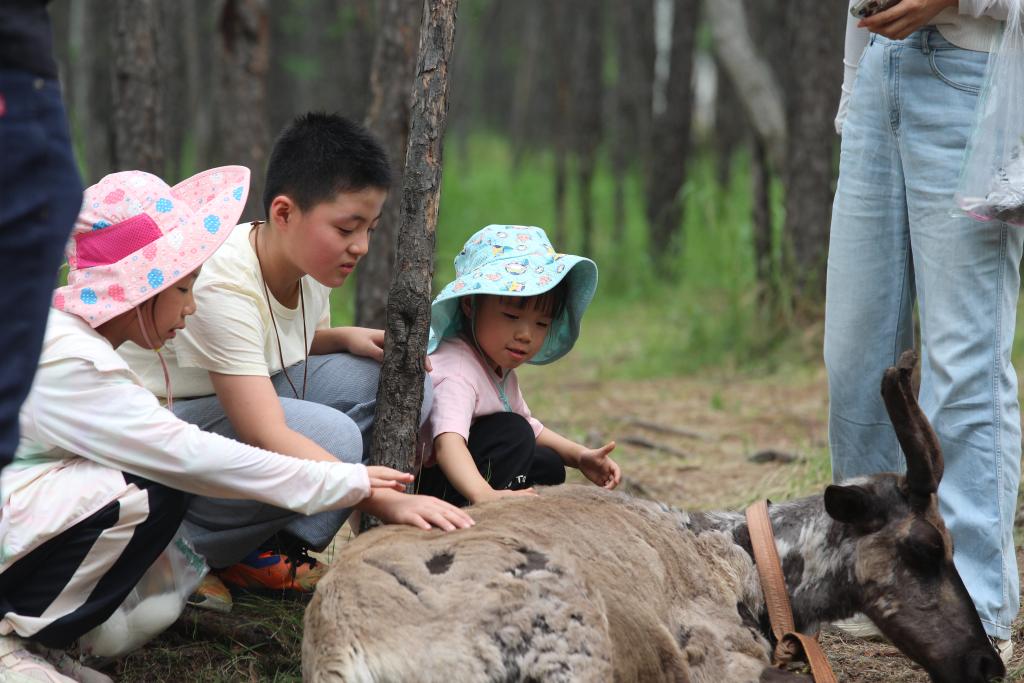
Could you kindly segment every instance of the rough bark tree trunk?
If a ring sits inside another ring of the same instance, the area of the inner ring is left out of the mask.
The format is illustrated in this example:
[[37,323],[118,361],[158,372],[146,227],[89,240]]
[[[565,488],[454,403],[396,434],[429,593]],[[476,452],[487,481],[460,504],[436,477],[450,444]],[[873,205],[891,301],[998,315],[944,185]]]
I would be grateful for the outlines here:
[[159,35],[162,24],[159,0],[116,0],[114,7],[115,38],[114,43],[113,120],[113,166],[120,170],[136,169],[162,175],[164,170],[162,137],[163,109],[161,86],[162,74],[158,60]]
[[616,87],[614,111],[615,131],[611,141],[611,162],[615,183],[613,205],[614,227],[612,231],[617,244],[625,237],[626,205],[625,181],[631,168],[646,168],[649,150],[652,115],[652,93],[655,61],[654,8],[652,0],[636,0],[632,2],[613,2],[617,28],[615,35],[617,60],[619,71]]
[[383,329],[386,321],[387,296],[392,278],[396,239],[402,203],[402,188],[410,120],[410,102],[415,74],[417,48],[422,20],[422,5],[414,0],[382,0],[380,4],[379,29],[370,79],[371,103],[365,124],[382,140],[390,158],[394,180],[390,194],[373,237],[372,248],[361,261],[356,281],[355,318],[357,325]]
[[[581,215],[582,254],[593,256],[593,239],[594,227],[592,185],[598,148],[602,138],[602,112],[604,60],[604,11],[605,3],[600,0],[579,0],[575,14],[577,18],[576,45],[573,62],[572,135],[577,163],[576,167]],[[563,244],[560,249],[568,249]]]
[[553,198],[555,206],[555,223],[553,233],[555,243],[559,244],[561,249],[568,250],[568,236],[569,232],[567,222],[566,200],[568,177],[568,165],[566,145],[556,141],[554,153],[554,179]]
[[187,57],[183,48],[192,30],[191,26],[184,25],[189,15],[185,11],[186,2],[166,3],[161,9],[162,30],[158,44],[158,62],[163,73],[174,74],[162,82],[162,96],[164,103],[164,120],[162,144],[163,165],[162,176],[172,183],[181,178],[181,166],[183,150],[187,132],[190,128],[191,110],[189,106],[189,82],[186,64]]
[[92,39],[100,33],[100,27],[109,27],[113,24],[112,5],[106,2],[82,0],[70,4],[69,33],[71,58],[70,73],[72,84],[68,100],[72,131],[84,133],[80,138],[84,167],[83,182],[87,185],[93,184],[113,169],[112,115],[111,108],[113,80],[110,65],[112,57],[112,41]]
[[842,75],[843,1],[822,2],[817,0],[789,0],[790,26],[794,27],[790,37],[791,55],[799,55],[801,77],[794,80],[788,115],[790,133],[787,146],[786,189],[786,245],[791,249],[792,267],[787,269],[794,277],[795,302],[800,309],[817,310],[824,300],[825,269],[834,185],[834,157],[838,139],[832,126]]
[[684,237],[681,233],[682,201],[681,192],[686,176],[686,167],[690,144],[693,99],[692,82],[697,21],[699,12],[699,0],[676,0],[674,4],[669,72],[665,94],[665,109],[657,116],[653,129],[651,157],[647,180],[647,202],[646,206],[649,235],[648,249],[651,261],[660,274],[668,274],[671,270],[671,264],[681,251]]
[[525,0],[520,3],[523,25],[521,48],[512,85],[512,102],[510,126],[510,136],[512,143],[512,166],[515,171],[519,170],[527,150],[533,148],[537,142],[537,131],[533,127],[534,119],[531,115],[535,108],[534,102],[539,91],[541,63],[546,34],[544,25],[545,9],[544,0]]
[[229,115],[218,118],[219,135],[223,142],[223,158],[248,167],[251,172],[251,188],[244,215],[253,218],[263,217],[264,213],[261,200],[265,178],[265,167],[270,141],[266,111],[269,29],[267,7],[264,0],[226,0],[221,10],[218,25],[221,58],[224,65],[221,82],[222,112]]
[[293,35],[291,15],[292,0],[268,0],[268,9],[274,20],[270,22],[268,82],[268,91],[274,94],[267,102],[269,127],[273,134],[283,129],[295,115],[303,111],[297,92],[297,79],[293,76],[291,66],[293,62],[296,41]]
[[183,54],[184,105],[187,110],[187,129],[184,133],[183,141],[190,155],[181,159],[180,174],[183,176],[207,167],[209,142],[212,131],[212,106],[209,102],[207,83],[212,81],[208,66],[209,62],[203,59],[203,51],[210,41],[200,39],[209,28],[209,11],[202,8],[197,0],[183,0],[181,4],[183,33],[181,46]]
[[442,168],[442,145],[448,106],[448,66],[454,43],[457,0],[430,0],[424,3],[424,16],[419,45],[408,149],[406,159],[396,269],[389,297],[384,355],[380,378],[370,462],[410,471],[415,451],[424,376],[424,359],[428,337],[436,223],[438,214]]
[[[570,104],[572,76],[569,60],[563,57],[554,61],[553,95],[555,106],[553,129],[554,165],[554,179],[553,196],[555,207],[555,223],[552,236],[555,244],[561,249],[569,251],[566,201],[568,178],[568,159],[572,109]],[[573,45],[575,24],[572,9],[566,1],[554,3],[552,8],[551,39],[555,45]]]
[[772,309],[778,302],[775,272],[776,263],[773,257],[773,228],[771,212],[770,194],[771,174],[764,142],[755,137],[751,146],[751,173],[753,237],[755,276],[758,287],[757,297],[762,309]]
[[51,23],[53,54],[58,67],[58,78],[61,84],[63,98],[67,102],[70,94],[69,85],[69,69],[71,61],[71,47],[70,34],[71,14],[74,10],[63,3],[54,3],[48,10]]
[[[369,108],[371,95],[369,80],[374,57],[376,32],[383,28],[374,21],[376,13],[376,0],[345,0],[342,4],[335,0],[330,0],[328,4],[335,7],[335,17],[341,17],[345,21],[333,20],[331,30],[324,34],[324,42],[319,54],[324,63],[328,74],[333,74],[336,67],[342,67],[340,88],[322,88],[322,93],[332,97],[317,100],[316,106],[323,107],[330,111],[337,110],[353,120],[365,120]],[[409,5],[418,4],[417,0],[405,0]]]

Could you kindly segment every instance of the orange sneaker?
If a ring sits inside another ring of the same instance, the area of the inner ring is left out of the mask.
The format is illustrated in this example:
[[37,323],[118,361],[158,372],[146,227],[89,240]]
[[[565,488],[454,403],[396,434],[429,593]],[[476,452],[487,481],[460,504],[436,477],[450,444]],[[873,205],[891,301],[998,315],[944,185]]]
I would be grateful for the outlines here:
[[188,604],[199,608],[224,613],[230,613],[233,603],[230,591],[221,580],[214,573],[208,573],[187,600]]
[[284,594],[296,597],[310,597],[316,585],[328,569],[327,565],[311,558],[304,557],[296,561],[273,551],[255,551],[238,563],[217,572],[218,577],[233,591],[263,594]]

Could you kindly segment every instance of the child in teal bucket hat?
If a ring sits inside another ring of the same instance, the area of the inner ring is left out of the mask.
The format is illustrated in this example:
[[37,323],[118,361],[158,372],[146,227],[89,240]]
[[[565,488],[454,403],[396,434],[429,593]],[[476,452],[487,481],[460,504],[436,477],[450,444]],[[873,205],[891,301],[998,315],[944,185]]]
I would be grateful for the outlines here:
[[608,456],[615,447],[614,441],[593,450],[546,428],[532,416],[518,385],[514,369],[525,363],[548,364],[569,353],[579,335],[581,319],[597,288],[597,267],[590,259],[556,252],[542,228],[526,226],[489,225],[472,236],[455,259],[456,279],[442,290],[433,303],[428,351],[431,355],[434,401],[423,435],[427,453],[420,478],[420,491],[462,506],[511,495],[533,495],[533,484],[555,485],[565,481],[565,465],[576,467],[595,484],[612,490],[622,477],[618,465]]

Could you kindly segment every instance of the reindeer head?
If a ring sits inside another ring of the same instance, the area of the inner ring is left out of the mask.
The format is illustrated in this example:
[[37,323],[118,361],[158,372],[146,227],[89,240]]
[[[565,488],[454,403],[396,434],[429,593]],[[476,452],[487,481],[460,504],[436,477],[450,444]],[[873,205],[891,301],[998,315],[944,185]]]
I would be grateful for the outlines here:
[[937,436],[918,405],[911,386],[911,374],[918,357],[909,350],[883,376],[881,392],[907,462],[907,476],[887,474],[828,487],[825,494],[825,506],[830,517],[851,527],[856,539],[854,579],[862,594],[861,609],[899,649],[924,667],[934,682],[985,683],[1003,676],[1006,670],[986,635],[972,601],[954,565],[952,539],[940,516],[936,492],[943,472],[943,458]]

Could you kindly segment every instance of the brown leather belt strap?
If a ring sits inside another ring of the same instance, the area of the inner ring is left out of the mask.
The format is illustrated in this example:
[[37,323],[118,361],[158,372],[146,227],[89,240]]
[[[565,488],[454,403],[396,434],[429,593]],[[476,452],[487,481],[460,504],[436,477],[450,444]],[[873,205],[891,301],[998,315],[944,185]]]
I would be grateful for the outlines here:
[[796,632],[792,610],[770,519],[766,500],[761,500],[750,505],[745,512],[755,561],[762,588],[772,630],[777,642],[772,663],[777,666],[784,666],[801,654],[810,666],[813,679],[817,683],[836,683],[836,678],[816,638]]
[[761,583],[772,629],[777,642],[781,643],[785,634],[796,630],[791,607],[771,524],[768,514],[767,500],[761,500],[750,505],[745,512],[757,570]]

